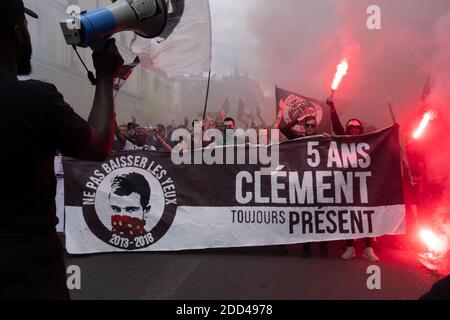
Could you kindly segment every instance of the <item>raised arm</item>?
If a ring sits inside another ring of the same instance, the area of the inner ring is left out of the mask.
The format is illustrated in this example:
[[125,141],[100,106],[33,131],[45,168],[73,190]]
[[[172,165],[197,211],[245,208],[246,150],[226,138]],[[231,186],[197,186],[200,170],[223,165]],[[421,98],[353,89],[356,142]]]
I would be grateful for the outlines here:
[[332,124],[333,132],[337,135],[345,135],[345,130],[340,120],[336,110],[335,105],[332,99],[328,99],[326,103],[330,107],[330,111]]
[[91,133],[88,144],[80,153],[80,157],[89,160],[102,160],[110,154],[114,138],[115,127],[113,89],[113,78],[123,64],[123,60],[118,51],[114,39],[110,39],[104,49],[93,53],[93,58],[97,76],[96,90],[92,109],[89,117],[88,122],[91,127]]

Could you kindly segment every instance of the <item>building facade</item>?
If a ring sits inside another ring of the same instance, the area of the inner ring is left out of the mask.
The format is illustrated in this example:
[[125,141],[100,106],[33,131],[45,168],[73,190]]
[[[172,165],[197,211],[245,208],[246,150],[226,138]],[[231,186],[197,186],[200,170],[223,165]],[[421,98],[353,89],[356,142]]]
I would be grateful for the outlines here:
[[[71,46],[66,44],[58,22],[68,18],[66,11],[69,5],[79,5],[82,11],[108,5],[112,2],[108,0],[24,0],[26,5],[39,14],[39,20],[28,19],[33,48],[33,78],[53,83],[64,96],[66,101],[83,117],[87,118],[91,109],[95,89],[87,78],[87,73]],[[116,111],[118,123],[128,123],[134,115],[140,124],[147,124],[168,123],[174,120],[180,124],[186,115],[191,119],[198,117],[198,113],[204,108],[207,85],[207,77],[203,75],[185,77],[170,79],[158,71],[146,71],[138,66],[132,75],[121,90],[116,100]],[[264,97],[258,83],[245,76],[240,76],[237,72],[233,75],[223,77],[213,76],[211,80],[210,93],[208,107],[209,111],[217,111],[228,97],[231,105],[231,115],[236,116],[238,103],[241,98],[250,109],[264,103]],[[132,62],[135,57],[129,49],[129,45],[133,37],[133,32],[123,32],[115,36],[120,51],[126,63]],[[79,53],[90,70],[94,71],[91,56],[92,51],[88,49],[78,48]]]

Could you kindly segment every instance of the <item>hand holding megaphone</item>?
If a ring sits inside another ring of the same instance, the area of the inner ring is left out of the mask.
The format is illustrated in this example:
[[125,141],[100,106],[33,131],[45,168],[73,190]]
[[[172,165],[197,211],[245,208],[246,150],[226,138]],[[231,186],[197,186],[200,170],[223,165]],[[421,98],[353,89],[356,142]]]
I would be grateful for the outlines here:
[[107,40],[103,46],[97,50],[94,51],[92,55],[93,59],[94,66],[96,70],[97,75],[97,79],[105,78],[109,79],[115,77],[124,63],[122,56],[121,56],[115,43],[115,38],[110,38],[112,39]]

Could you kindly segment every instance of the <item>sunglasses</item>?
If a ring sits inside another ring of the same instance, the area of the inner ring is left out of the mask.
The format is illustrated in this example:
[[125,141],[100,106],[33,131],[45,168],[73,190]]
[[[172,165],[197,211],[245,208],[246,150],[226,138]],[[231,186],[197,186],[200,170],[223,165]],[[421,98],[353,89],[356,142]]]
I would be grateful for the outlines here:
[[350,129],[357,129],[361,130],[363,128],[361,126],[357,125],[350,125],[349,124],[348,129],[352,130]]

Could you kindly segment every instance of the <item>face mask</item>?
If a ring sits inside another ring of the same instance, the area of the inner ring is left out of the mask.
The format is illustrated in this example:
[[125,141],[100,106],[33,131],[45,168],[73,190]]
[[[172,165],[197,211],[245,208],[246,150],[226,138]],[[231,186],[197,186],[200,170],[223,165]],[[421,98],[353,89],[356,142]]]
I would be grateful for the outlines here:
[[147,233],[144,227],[145,227],[146,221],[138,218],[127,216],[113,215],[111,218],[112,228],[112,232],[120,237],[129,238],[127,239],[132,240],[136,237],[145,235]]

